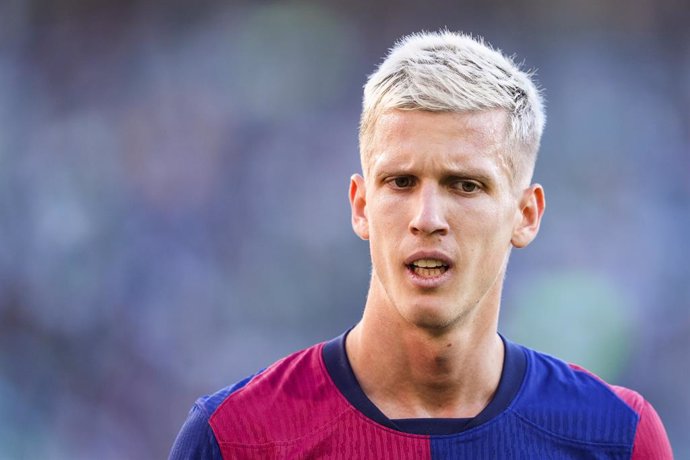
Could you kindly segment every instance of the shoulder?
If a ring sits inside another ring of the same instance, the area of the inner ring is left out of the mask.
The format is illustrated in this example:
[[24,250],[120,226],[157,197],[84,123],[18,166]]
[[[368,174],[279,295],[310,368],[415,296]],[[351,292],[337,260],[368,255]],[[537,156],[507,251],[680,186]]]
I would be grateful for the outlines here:
[[301,400],[317,398],[320,391],[331,382],[324,372],[321,356],[322,343],[294,353],[262,370],[212,394],[200,397],[192,408],[176,439],[170,454],[170,459],[221,459],[220,445],[229,443],[248,444],[259,444],[270,441],[267,437],[281,433],[274,425],[281,425],[281,421],[305,410]]
[[331,380],[325,368],[322,357],[323,343],[287,356],[256,375],[240,388],[227,395],[210,416],[209,423],[219,444],[236,445],[260,445],[279,442],[289,442],[310,433],[326,428],[349,408]]
[[247,384],[255,374],[224,388],[213,394],[201,397],[194,404],[176,438],[169,456],[169,460],[198,459],[223,459],[216,439],[209,423],[210,416],[227,397]]
[[[527,357],[527,370],[520,394],[515,403],[514,412],[536,428],[553,435],[581,443],[631,447],[635,459],[638,452],[663,452],[668,443],[663,426],[652,407],[639,393],[626,388],[609,384],[594,374],[579,366],[566,363],[554,357],[523,347]],[[647,450],[650,445],[660,446],[652,451]],[[672,458],[672,456],[654,456],[654,458]]]
[[639,460],[651,458],[663,460],[669,459],[673,459],[673,455],[670,443],[664,426],[659,416],[653,406],[638,393],[635,391],[621,386],[611,385],[612,390],[636,412],[639,418],[634,443],[632,459]]

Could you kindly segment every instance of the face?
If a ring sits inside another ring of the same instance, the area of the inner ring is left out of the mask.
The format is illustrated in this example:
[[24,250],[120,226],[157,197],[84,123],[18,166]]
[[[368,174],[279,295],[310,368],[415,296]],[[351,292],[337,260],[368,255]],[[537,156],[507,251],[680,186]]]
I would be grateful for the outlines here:
[[370,145],[371,155],[366,167],[366,178],[356,175],[352,178],[350,190],[354,230],[361,238],[369,240],[373,269],[369,302],[379,303],[378,308],[397,313],[409,322],[425,328],[448,328],[481,309],[487,315],[497,315],[503,276],[511,247],[524,247],[536,236],[544,207],[543,190],[537,185],[517,191],[505,160],[508,116],[502,111],[443,113],[392,110],[378,120]]

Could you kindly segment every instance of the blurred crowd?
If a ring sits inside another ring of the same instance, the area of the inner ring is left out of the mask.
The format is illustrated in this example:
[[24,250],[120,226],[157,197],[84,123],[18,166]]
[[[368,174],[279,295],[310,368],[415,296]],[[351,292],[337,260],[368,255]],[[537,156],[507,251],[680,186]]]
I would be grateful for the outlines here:
[[635,388],[654,404],[665,423],[677,458],[690,458],[690,394],[686,390],[690,364],[690,41],[687,5],[678,0],[551,2],[524,0],[411,2],[223,1],[6,0],[0,3],[0,459],[163,459],[195,398],[245,377],[291,351],[334,337],[356,322],[362,310],[370,271],[367,246],[351,232],[347,188],[350,175],[359,170],[357,131],[362,85],[393,41],[405,33],[446,27],[479,35],[536,71],[547,101],[547,125],[535,177],[547,190],[547,211],[539,237],[529,248],[513,252],[503,302],[502,332],[510,338],[585,366],[612,382]]

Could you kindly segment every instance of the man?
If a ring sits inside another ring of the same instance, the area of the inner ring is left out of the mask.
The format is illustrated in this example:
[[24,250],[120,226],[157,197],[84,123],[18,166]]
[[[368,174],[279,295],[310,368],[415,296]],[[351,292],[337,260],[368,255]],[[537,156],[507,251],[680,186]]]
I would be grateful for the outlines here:
[[584,370],[510,342],[497,333],[501,292],[511,247],[525,248],[537,235],[545,204],[543,187],[530,182],[544,123],[542,99],[531,78],[501,53],[468,36],[443,32],[408,36],[398,43],[366,84],[360,130],[360,150],[363,175],[352,176],[349,193],[354,232],[369,243],[372,262],[371,282],[362,320],[344,335],[287,357],[251,377],[196,402],[172,449],[171,458],[279,459],[309,458],[376,459],[460,458],[474,459],[537,458],[673,458],[664,429],[654,409],[637,392],[609,385]]

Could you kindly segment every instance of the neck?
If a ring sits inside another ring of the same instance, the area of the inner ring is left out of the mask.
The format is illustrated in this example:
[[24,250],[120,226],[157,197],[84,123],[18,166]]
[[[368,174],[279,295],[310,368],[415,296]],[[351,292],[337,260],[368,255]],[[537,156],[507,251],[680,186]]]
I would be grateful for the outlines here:
[[[398,315],[390,315],[391,309],[382,307],[375,294],[370,292],[363,318],[347,337],[346,350],[354,372],[365,394],[389,418],[466,418],[475,416],[491,401],[500,381],[504,355],[503,343],[497,333],[498,299],[484,299],[475,309],[476,313],[441,331],[427,329],[410,323]],[[488,305],[480,305],[490,300],[496,300]]]

